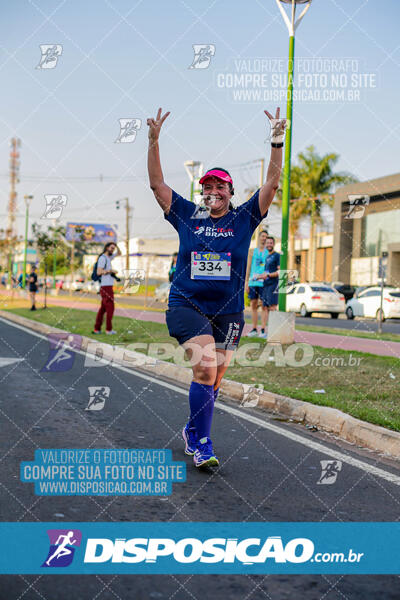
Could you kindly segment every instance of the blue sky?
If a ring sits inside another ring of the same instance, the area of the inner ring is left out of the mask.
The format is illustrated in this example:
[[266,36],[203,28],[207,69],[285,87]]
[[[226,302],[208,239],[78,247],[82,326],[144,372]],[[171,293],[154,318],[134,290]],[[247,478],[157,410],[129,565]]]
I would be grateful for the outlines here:
[[[274,0],[225,1],[91,0],[85,2],[65,1],[18,0],[3,7],[1,25],[0,69],[3,84],[0,99],[0,214],[4,220],[8,198],[8,158],[10,137],[15,134],[22,139],[18,227],[22,234],[24,194],[34,194],[32,220],[39,220],[44,208],[44,194],[68,194],[68,204],[60,221],[85,221],[117,223],[123,229],[122,213],[115,210],[115,200],[128,195],[134,208],[132,223],[132,235],[173,236],[173,231],[163,219],[149,189],[146,176],[147,117],[155,114],[158,105],[171,112],[160,141],[166,183],[187,197],[190,185],[182,163],[190,159],[202,160],[206,168],[217,165],[230,169],[234,178],[238,202],[244,199],[244,188],[258,184],[258,169],[236,166],[266,155],[268,161],[267,124],[263,110],[275,111],[276,101],[234,99],[232,89],[218,88],[218,80],[238,72],[238,64],[254,66],[256,58],[269,59],[271,70],[288,57],[288,33]],[[398,172],[399,128],[398,121],[400,53],[398,30],[400,11],[398,0],[374,0],[314,0],[296,35],[296,64],[309,69],[313,59],[326,59],[323,72],[330,83],[333,61],[352,59],[353,70],[346,68],[345,100],[295,102],[293,124],[293,156],[312,143],[320,153],[335,152],[341,156],[337,168],[350,172],[362,180]],[[142,125],[133,144],[114,144],[119,132],[119,118],[141,118]],[[36,69],[40,56],[39,44],[62,44],[63,52],[55,69]],[[193,56],[192,44],[215,44],[215,53],[207,69],[189,69]],[[348,96],[353,74],[360,99],[352,102]],[[368,88],[359,88],[359,75],[367,74]],[[323,90],[320,74],[310,91]],[[272,72],[267,72],[266,92],[272,88]],[[296,89],[310,90],[299,83],[299,72],[295,80]],[[104,174],[103,182],[78,178],[94,178]],[[285,102],[280,102],[282,115],[286,112]],[[129,181],[117,180],[129,176]]]

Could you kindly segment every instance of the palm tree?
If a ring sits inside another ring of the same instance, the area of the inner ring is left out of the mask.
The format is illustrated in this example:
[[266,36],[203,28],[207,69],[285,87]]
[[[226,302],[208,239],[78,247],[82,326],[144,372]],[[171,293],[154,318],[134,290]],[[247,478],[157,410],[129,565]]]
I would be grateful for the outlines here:
[[[291,169],[290,192],[289,225],[288,269],[293,270],[295,267],[295,238],[300,225],[300,221],[307,213],[307,199],[302,197],[302,182],[303,174],[301,168],[297,165],[293,165]],[[282,207],[282,187],[283,173],[281,179],[281,184],[276,196],[274,203],[279,209]]]
[[[291,202],[290,207],[289,230],[289,268],[294,269],[294,248],[295,236],[298,230],[300,222],[303,217],[310,217],[311,221],[309,242],[308,265],[308,279],[311,281],[315,279],[316,261],[316,233],[317,225],[322,222],[321,210],[324,205],[333,206],[334,200],[333,191],[336,186],[358,181],[353,175],[343,172],[334,172],[334,167],[340,157],[337,153],[329,153],[321,156],[316,152],[315,147],[311,145],[297,155],[298,164],[293,166],[291,170],[290,196]],[[277,204],[281,206],[281,192],[279,190]]]
[[291,204],[290,205],[289,232],[289,260],[288,269],[295,269],[295,238],[299,228],[300,222],[306,211],[307,205],[307,201],[302,196],[302,190],[301,186],[302,182],[302,171],[300,167],[296,165],[294,165],[291,170],[290,195]]
[[303,214],[310,216],[311,219],[308,268],[310,281],[315,280],[316,260],[316,233],[317,225],[322,222],[321,211],[323,205],[333,206],[334,198],[332,191],[339,185],[343,185],[357,181],[355,177],[349,173],[343,172],[334,172],[334,167],[340,156],[335,153],[328,153],[322,156],[317,153],[314,146],[310,145],[304,152],[300,152],[297,157],[299,166],[301,173],[301,192],[300,196],[304,204]]

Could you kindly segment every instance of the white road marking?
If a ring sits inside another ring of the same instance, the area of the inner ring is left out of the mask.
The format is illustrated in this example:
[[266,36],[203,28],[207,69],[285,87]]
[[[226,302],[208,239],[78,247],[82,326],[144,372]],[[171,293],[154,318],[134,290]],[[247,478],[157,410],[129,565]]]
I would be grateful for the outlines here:
[[[400,477],[392,473],[353,457],[347,455],[341,452],[325,446],[322,443],[314,441],[295,433],[277,426],[251,414],[247,414],[244,410],[240,410],[224,404],[220,402],[216,402],[216,407],[224,411],[284,437],[330,457],[340,460],[345,463],[388,481],[396,485],[400,486]],[[181,394],[187,396],[188,391],[175,385],[157,379],[151,376],[117,364],[111,363],[110,365],[129,374],[136,376]],[[42,339],[47,340],[46,336],[35,331],[27,329],[17,324],[0,317],[0,321],[22,330],[26,333],[31,334]],[[74,351],[84,356],[89,355],[95,357],[95,355],[81,350]]]
[[13,364],[17,362],[20,362],[24,360],[24,358],[12,358],[0,357],[0,368],[5,366]]

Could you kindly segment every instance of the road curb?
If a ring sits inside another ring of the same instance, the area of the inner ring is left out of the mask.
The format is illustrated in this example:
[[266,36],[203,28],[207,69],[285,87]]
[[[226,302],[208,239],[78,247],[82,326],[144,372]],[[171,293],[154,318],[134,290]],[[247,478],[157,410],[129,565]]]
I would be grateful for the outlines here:
[[[226,396],[243,408],[255,408],[305,424],[333,434],[351,443],[400,459],[400,433],[357,419],[335,408],[316,405],[284,396],[224,378],[221,383],[221,395]],[[145,373],[149,375],[167,378],[172,382],[188,387],[192,378],[191,369],[156,359],[120,346],[114,346],[82,335],[82,350],[89,353],[85,361],[86,366],[100,366],[104,361],[113,362],[126,368]],[[42,334],[57,333],[71,333],[0,309],[0,317]]]

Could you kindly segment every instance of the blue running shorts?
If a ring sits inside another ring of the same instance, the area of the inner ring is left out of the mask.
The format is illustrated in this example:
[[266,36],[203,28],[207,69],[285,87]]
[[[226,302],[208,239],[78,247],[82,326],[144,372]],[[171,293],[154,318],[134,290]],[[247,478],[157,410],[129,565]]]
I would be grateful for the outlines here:
[[262,298],[263,306],[266,307],[277,305],[279,300],[278,285],[278,281],[272,284],[264,285],[262,289]]
[[263,299],[262,298],[262,296],[263,286],[249,286],[249,291],[248,296],[249,300]]
[[170,336],[176,338],[180,345],[192,338],[202,335],[210,335],[214,337],[217,349],[233,350],[238,346],[245,322],[243,312],[231,314],[224,314],[216,316],[203,314],[194,308],[185,306],[172,306],[166,312],[166,321]]

